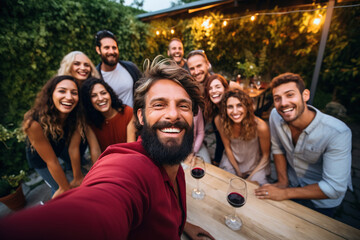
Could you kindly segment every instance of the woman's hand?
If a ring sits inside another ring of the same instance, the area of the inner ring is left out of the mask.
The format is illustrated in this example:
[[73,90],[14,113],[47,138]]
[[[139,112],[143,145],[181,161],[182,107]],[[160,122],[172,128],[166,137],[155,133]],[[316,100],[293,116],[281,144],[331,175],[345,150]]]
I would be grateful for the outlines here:
[[75,188],[81,185],[82,182],[84,178],[83,176],[80,178],[75,179],[75,178],[70,182],[70,186],[71,188]]
[[59,187],[57,191],[56,190],[53,196],[52,195],[52,199],[53,199],[59,196],[63,193],[70,189],[70,187],[66,188],[63,188]]

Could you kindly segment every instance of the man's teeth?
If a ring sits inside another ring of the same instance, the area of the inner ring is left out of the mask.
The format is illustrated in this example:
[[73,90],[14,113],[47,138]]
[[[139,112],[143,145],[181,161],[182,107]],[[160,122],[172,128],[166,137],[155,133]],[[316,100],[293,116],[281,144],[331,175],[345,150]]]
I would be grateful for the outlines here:
[[286,113],[287,112],[288,112],[292,111],[294,108],[289,108],[282,111]]
[[160,130],[163,132],[166,133],[180,133],[180,129],[178,128],[165,128]]

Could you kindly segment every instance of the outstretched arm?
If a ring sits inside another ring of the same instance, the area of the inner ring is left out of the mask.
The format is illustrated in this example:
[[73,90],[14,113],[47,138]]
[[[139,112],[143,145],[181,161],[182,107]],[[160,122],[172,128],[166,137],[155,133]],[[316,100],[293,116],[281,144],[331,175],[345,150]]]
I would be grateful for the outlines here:
[[318,184],[316,183],[317,184],[313,184],[302,187],[290,188],[280,188],[270,184],[266,184],[262,186],[255,190],[255,195],[260,199],[284,200],[291,199],[324,199],[328,198],[321,190]]
[[97,138],[95,134],[91,128],[91,127],[87,125],[86,127],[86,131],[85,132],[86,136],[89,146],[90,153],[92,162],[93,165],[96,162],[99,157],[101,153],[101,151]]
[[81,170],[81,159],[80,152],[81,136],[79,130],[76,130],[72,136],[69,146],[68,150],[71,162],[74,179],[70,182],[71,187],[76,187],[80,185],[84,177]]

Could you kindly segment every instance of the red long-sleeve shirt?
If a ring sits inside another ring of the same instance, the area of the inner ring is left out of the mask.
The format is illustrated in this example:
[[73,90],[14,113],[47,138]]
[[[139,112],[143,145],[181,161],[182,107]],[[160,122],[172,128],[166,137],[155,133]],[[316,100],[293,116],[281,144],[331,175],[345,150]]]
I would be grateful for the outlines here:
[[41,206],[25,210],[0,220],[0,239],[180,239],[186,219],[186,197],[184,173],[180,165],[176,178],[179,187],[180,207],[174,189],[164,168],[156,165],[149,157],[143,148],[140,140],[139,142],[112,145],[103,153],[87,175],[80,187],[68,191],[57,198]]

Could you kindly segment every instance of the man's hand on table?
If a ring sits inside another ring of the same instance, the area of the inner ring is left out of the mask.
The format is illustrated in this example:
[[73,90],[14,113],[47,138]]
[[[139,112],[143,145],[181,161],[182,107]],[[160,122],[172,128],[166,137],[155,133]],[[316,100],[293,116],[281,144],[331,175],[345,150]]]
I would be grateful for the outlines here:
[[209,233],[200,227],[192,224],[188,222],[186,222],[184,227],[184,231],[191,239],[196,240],[204,240],[208,239],[215,240],[215,238]]
[[259,187],[260,188],[255,189],[255,196],[260,199],[270,199],[279,201],[280,200],[284,200],[288,199],[286,189],[286,187],[282,185],[274,184],[265,184]]

